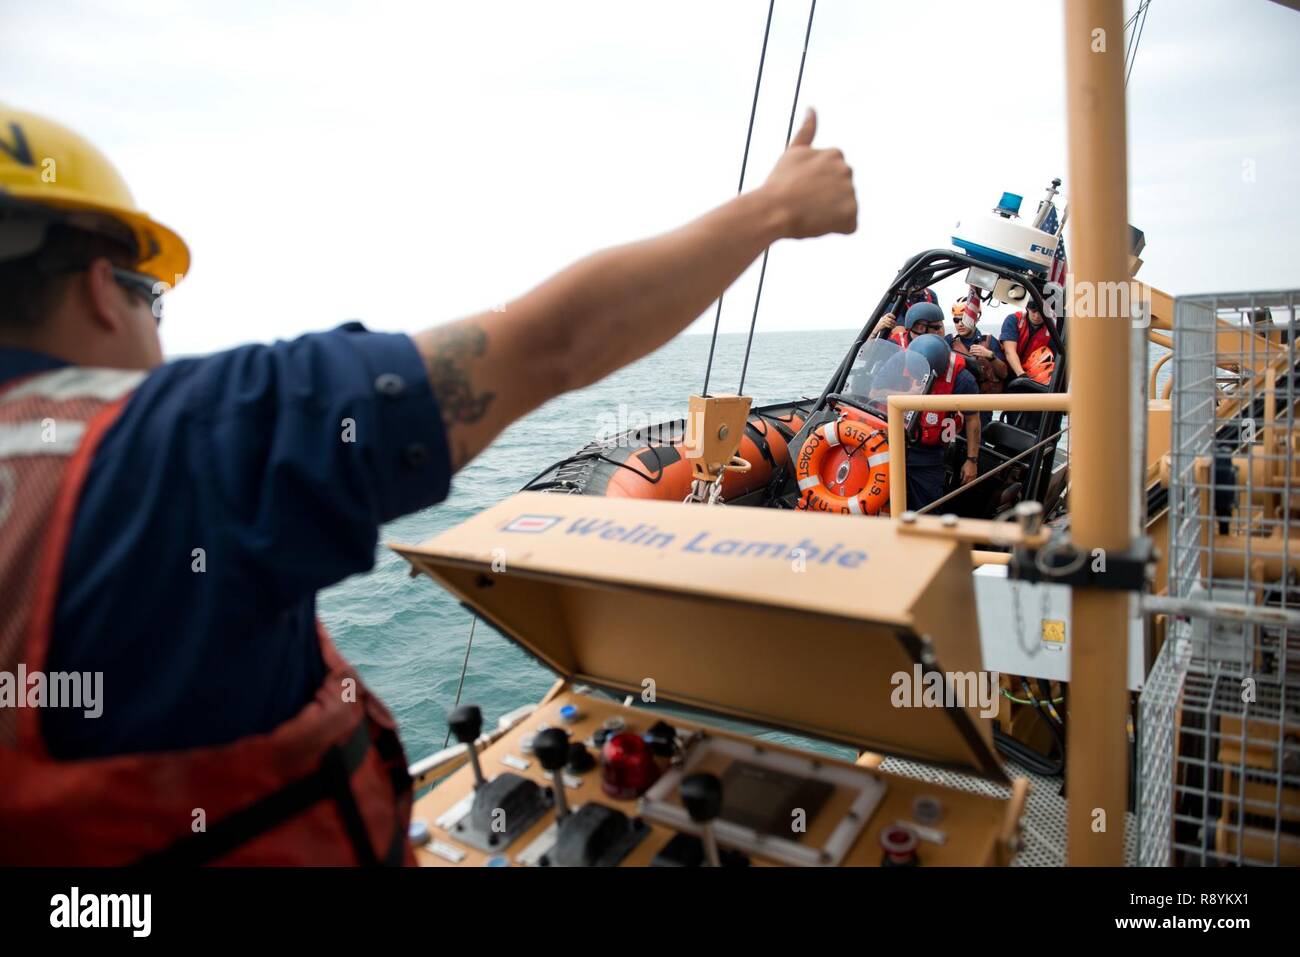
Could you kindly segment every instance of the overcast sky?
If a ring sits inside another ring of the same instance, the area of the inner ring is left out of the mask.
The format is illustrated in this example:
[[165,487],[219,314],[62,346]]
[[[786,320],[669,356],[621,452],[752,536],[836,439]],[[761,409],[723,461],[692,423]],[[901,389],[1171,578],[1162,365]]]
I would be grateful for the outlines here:
[[[735,189],[768,0],[357,2],[0,0],[0,94],[12,104],[57,118],[97,142],[125,174],[142,206],[185,236],[194,254],[191,275],[170,298],[162,337],[170,355],[298,334],[359,317],[373,328],[412,331],[505,301],[587,251],[672,227],[730,197]],[[905,259],[923,248],[947,245],[956,219],[991,208],[1003,190],[1022,193],[1030,212],[1052,177],[1067,179],[1060,2],[1056,0],[820,0],[800,99],[822,114],[818,144],[841,146],[855,169],[861,212],[858,234],[774,247],[759,319],[760,330],[857,326]],[[1300,14],[1266,0],[1153,0],[1129,88],[1130,219],[1148,235],[1142,279],[1174,293],[1300,286],[1300,55]],[[808,8],[806,0],[777,0],[748,181],[759,184],[783,143]],[[748,327],[757,269],[730,290],[722,322],[728,331]]]

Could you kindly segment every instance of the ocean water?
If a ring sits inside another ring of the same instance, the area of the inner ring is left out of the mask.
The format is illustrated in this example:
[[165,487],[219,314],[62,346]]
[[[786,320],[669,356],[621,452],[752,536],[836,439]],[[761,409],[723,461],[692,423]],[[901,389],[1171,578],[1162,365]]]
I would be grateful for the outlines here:
[[[410,760],[442,748],[446,734],[445,714],[454,704],[473,616],[427,577],[409,578],[407,563],[381,543],[418,543],[510,496],[537,473],[617,425],[651,424],[685,415],[689,395],[701,391],[711,336],[679,336],[660,350],[587,388],[559,397],[513,425],[454,479],[451,496],[442,504],[391,523],[383,529],[373,571],[347,580],[320,594],[319,612],[340,648],[394,713]],[[746,391],[760,404],[819,394],[854,339],[855,329],[756,334],[746,377]],[[481,706],[486,723],[523,704],[537,702],[556,677],[481,621],[476,627],[460,700]],[[709,389],[716,393],[737,389],[746,334],[720,335]],[[771,732],[774,740],[791,740]]]

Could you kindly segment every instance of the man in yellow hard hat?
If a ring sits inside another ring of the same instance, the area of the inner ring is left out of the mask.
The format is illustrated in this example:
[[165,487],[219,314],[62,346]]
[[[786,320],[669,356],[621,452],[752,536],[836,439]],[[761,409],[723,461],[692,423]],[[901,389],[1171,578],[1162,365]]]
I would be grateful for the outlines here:
[[408,863],[409,778],[392,719],[332,647],[314,615],[317,590],[372,567],[379,525],[445,499],[452,476],[506,426],[552,397],[598,380],[675,337],[774,240],[854,231],[858,212],[849,168],[838,150],[814,149],[812,113],[762,186],[663,236],[595,253],[505,307],[409,336],[371,333],[357,323],[283,342],[163,363],[157,332],[162,294],[188,270],[189,254],[179,236],[137,208],[122,179],[96,149],[64,126],[0,105],[0,675],[0,863],[293,863]]

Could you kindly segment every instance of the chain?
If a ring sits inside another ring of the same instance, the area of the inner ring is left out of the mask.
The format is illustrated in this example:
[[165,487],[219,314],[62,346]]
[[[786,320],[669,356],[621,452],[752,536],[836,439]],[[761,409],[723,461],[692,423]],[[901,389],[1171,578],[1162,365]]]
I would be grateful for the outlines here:
[[691,490],[683,500],[684,503],[702,503],[708,505],[721,505],[726,504],[721,497],[723,472],[719,474],[718,478],[711,482],[698,479],[692,481]]

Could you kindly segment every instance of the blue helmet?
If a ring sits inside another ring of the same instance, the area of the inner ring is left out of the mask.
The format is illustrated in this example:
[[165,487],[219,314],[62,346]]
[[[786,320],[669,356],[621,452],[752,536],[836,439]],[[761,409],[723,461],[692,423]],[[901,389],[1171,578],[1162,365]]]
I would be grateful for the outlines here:
[[904,317],[904,328],[910,333],[917,321],[939,324],[941,328],[945,317],[937,304],[929,302],[919,302],[909,307]]
[[933,372],[938,376],[946,375],[950,361],[951,351],[949,344],[940,336],[935,334],[926,334],[917,337],[911,341],[907,349],[908,353],[919,353],[926,361]]

